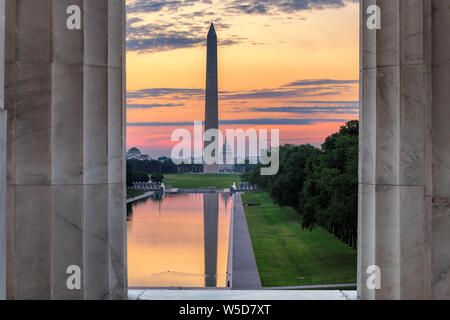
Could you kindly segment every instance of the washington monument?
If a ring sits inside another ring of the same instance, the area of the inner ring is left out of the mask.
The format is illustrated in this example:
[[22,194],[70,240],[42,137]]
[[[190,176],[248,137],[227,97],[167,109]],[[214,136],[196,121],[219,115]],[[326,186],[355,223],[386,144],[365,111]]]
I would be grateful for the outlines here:
[[[217,42],[217,37],[213,23],[211,23],[207,38],[207,64],[206,81],[205,116],[205,132],[210,129],[214,129],[218,130],[219,126],[218,119],[218,75]],[[219,164],[204,164],[204,173],[219,173]],[[214,144],[214,149],[218,151],[218,141],[212,140],[204,143],[204,148],[211,144]]]

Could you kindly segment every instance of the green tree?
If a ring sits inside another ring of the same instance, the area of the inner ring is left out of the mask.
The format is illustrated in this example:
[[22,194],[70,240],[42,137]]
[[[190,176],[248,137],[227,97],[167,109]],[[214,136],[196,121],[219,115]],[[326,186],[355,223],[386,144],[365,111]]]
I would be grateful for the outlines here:
[[127,181],[127,186],[132,186],[132,181],[133,183],[132,176],[133,171],[131,163],[128,160],[126,163],[126,170],[127,176],[126,183]]
[[281,206],[289,206],[298,209],[299,201],[299,194],[302,190],[306,178],[305,167],[307,161],[314,153],[318,152],[317,148],[310,145],[292,146],[294,145],[285,145],[280,148],[280,167],[277,175],[273,179],[270,184],[268,190],[275,202]]
[[131,162],[129,161],[127,161],[127,168],[126,166],[127,174],[127,186],[132,186],[133,182],[148,182],[149,180],[148,174],[139,171],[135,171]]
[[296,146],[292,145],[285,145],[280,147],[280,165],[278,173],[273,176],[261,176],[260,171],[262,164],[257,165],[251,172],[245,174],[243,178],[251,183],[268,192],[275,203],[281,206],[287,206],[295,208],[302,217],[303,228],[313,229],[317,225],[326,229],[350,245],[356,247],[357,227],[357,203],[358,189],[357,185],[358,167],[358,146],[359,122],[353,119],[340,128],[339,132],[333,134],[326,138],[320,149],[307,145]]
[[159,184],[163,182],[165,177],[164,176],[163,174],[158,172],[154,172],[151,176],[151,180],[155,183]]
[[300,199],[300,213],[303,217],[303,227],[311,229],[317,224],[327,229],[349,245],[356,247],[357,227],[357,200],[358,188],[357,184],[358,168],[358,121],[350,121],[337,132],[326,139],[319,154],[309,159],[306,165],[306,181]]

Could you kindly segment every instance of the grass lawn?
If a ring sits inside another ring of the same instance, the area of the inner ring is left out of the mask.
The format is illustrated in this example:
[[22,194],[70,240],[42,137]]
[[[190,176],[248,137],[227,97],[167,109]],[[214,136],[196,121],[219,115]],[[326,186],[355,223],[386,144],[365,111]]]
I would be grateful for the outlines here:
[[174,188],[188,189],[203,188],[213,187],[220,188],[230,188],[235,181],[237,185],[240,180],[240,174],[233,174],[231,175],[225,174],[167,174],[166,173],[164,182],[166,186],[170,185]]
[[141,195],[145,193],[145,191],[133,190],[127,190],[127,199],[133,198],[137,196]]
[[267,287],[276,286],[289,286],[315,284],[325,284],[352,283],[356,282],[357,262],[357,251],[343,243],[333,235],[321,228],[316,228],[311,232],[307,230],[302,230],[300,216],[293,208],[282,208],[274,204],[267,193],[248,193],[243,195],[243,203],[260,203],[261,206],[244,207],[246,215],[253,247],[260,276],[263,286]]

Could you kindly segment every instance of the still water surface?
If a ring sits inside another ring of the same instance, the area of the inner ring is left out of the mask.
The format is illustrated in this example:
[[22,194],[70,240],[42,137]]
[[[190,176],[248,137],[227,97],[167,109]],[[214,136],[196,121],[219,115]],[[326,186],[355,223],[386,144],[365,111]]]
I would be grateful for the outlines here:
[[228,250],[230,223],[230,214],[232,202],[230,194],[226,193],[207,193],[203,194],[169,194],[164,196],[162,200],[158,200],[150,198],[133,203],[129,209],[129,219],[127,223],[128,251],[128,279],[130,287],[165,287],[169,286],[192,287],[225,287],[228,257]]

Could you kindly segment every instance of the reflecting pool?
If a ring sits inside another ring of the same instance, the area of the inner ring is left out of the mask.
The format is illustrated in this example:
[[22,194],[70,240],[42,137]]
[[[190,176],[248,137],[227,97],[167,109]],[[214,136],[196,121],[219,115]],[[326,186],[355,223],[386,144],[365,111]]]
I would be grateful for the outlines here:
[[128,239],[128,286],[133,287],[226,287],[230,218],[232,199],[229,193],[200,193],[198,194],[167,194],[162,199],[150,198],[133,203],[128,209],[127,235]]

